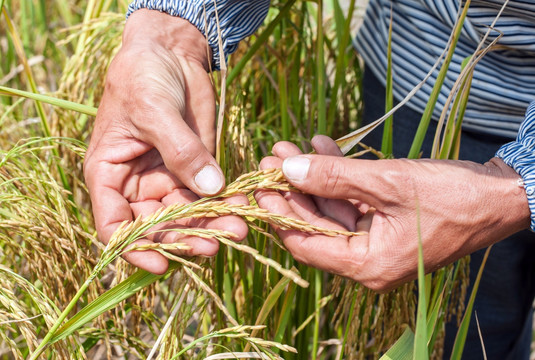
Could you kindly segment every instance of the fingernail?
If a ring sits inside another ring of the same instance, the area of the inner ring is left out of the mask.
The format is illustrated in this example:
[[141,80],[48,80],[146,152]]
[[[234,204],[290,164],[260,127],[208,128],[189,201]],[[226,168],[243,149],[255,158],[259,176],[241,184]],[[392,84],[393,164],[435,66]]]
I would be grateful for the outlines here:
[[296,156],[285,159],[282,166],[282,170],[286,178],[296,181],[301,181],[305,179],[308,173],[310,165],[310,161],[308,158],[301,156]]
[[223,179],[221,174],[214,166],[210,165],[206,165],[196,174],[194,180],[196,184],[203,193],[207,195],[214,195],[220,191],[223,186]]

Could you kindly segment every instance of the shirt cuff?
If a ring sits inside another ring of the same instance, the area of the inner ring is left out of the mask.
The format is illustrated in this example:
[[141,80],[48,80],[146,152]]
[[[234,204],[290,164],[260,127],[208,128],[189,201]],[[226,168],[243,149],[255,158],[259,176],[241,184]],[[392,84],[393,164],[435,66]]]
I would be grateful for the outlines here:
[[126,17],[138,9],[156,10],[185,19],[195,26],[207,39],[212,51],[212,67],[216,70],[220,70],[221,58],[219,43],[219,34],[221,34],[222,46],[225,59],[236,50],[240,41],[253,33],[261,25],[269,10],[270,0],[134,0],[129,5]]
[[526,112],[526,117],[520,127],[516,141],[511,142],[504,145],[496,152],[496,157],[501,158],[506,164],[514,169],[522,177],[522,184],[525,189],[531,214],[531,230],[535,232],[535,100],[529,106]]

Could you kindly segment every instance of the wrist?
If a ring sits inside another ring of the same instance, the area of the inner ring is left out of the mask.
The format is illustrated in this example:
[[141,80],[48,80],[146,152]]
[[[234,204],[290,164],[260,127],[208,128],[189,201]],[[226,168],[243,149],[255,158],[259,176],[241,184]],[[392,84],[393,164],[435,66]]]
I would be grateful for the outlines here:
[[487,171],[488,179],[492,184],[489,188],[491,192],[488,195],[493,197],[497,203],[496,208],[499,212],[499,217],[500,225],[507,233],[504,237],[525,229],[529,229],[531,218],[531,214],[526,193],[522,179],[518,173],[499,158],[495,157],[484,164]]
[[131,14],[126,22],[125,28],[123,34],[123,48],[129,48],[148,45],[151,48],[158,46],[173,52],[176,56],[200,63],[208,72],[209,64],[211,58],[210,49],[204,36],[196,27],[186,20],[179,17],[169,15],[156,10],[140,9]]

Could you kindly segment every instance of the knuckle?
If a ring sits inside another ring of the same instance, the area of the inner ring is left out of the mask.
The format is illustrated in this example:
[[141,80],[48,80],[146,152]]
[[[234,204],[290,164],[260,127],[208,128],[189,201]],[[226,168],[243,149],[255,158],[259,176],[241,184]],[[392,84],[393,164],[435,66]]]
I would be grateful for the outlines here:
[[325,175],[325,190],[328,192],[338,192],[343,191],[345,187],[345,183],[343,180],[345,177],[344,171],[344,167],[340,165],[340,163],[336,161],[329,161],[324,163],[325,169],[324,173]]
[[385,293],[392,289],[393,285],[396,282],[392,278],[392,274],[386,270],[382,269],[375,273],[360,282],[364,285],[364,286],[378,293]]
[[381,178],[382,184],[378,184],[383,190],[382,194],[383,196],[383,201],[398,203],[399,202],[404,200],[407,195],[408,189],[413,189],[413,181],[411,172],[402,171],[399,169],[388,169],[382,173]]
[[183,165],[188,168],[192,168],[195,166],[190,166],[196,163],[203,158],[205,150],[204,146],[199,141],[192,137],[184,137],[178,141],[171,158],[172,163],[176,165]]
[[305,265],[310,265],[309,254],[310,250],[304,241],[301,239],[298,240],[289,238],[284,241],[286,247],[291,254],[294,259],[298,262]]
[[384,177],[387,182],[391,185],[402,186],[410,184],[411,180],[411,176],[409,173],[402,171],[392,169],[387,171],[386,172]]
[[96,172],[95,169],[94,161],[92,161],[92,157],[88,157],[86,156],[83,163],[83,175],[88,187],[91,188],[92,184],[93,184],[92,181]]
[[212,257],[218,254],[219,246],[218,244],[213,244],[215,245],[206,249],[197,255],[203,255],[208,257]]
[[379,280],[380,281],[374,281],[363,285],[377,293],[382,294],[387,293],[391,288],[387,282]]
[[361,264],[360,268],[363,272],[361,273],[356,272],[352,279],[360,283],[369,289],[381,294],[388,292],[394,288],[400,281],[400,275],[392,265],[381,259],[372,259],[371,260]]

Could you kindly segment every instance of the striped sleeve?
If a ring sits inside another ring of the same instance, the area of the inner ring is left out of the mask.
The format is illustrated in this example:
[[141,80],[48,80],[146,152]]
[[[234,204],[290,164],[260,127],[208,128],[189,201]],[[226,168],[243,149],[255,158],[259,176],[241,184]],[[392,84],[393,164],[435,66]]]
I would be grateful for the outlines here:
[[516,140],[506,144],[501,147],[496,154],[497,157],[501,158],[504,162],[515,170],[521,177],[527,196],[531,214],[531,230],[535,232],[535,100],[529,106],[526,112],[526,117],[519,130]]
[[128,7],[127,18],[133,12],[142,8],[161,11],[173,16],[177,16],[189,21],[206,37],[212,50],[212,65],[216,71],[220,69],[221,56],[219,45],[219,32],[221,35],[222,47],[225,58],[236,50],[240,41],[254,32],[262,23],[268,12],[270,0],[133,0]]

